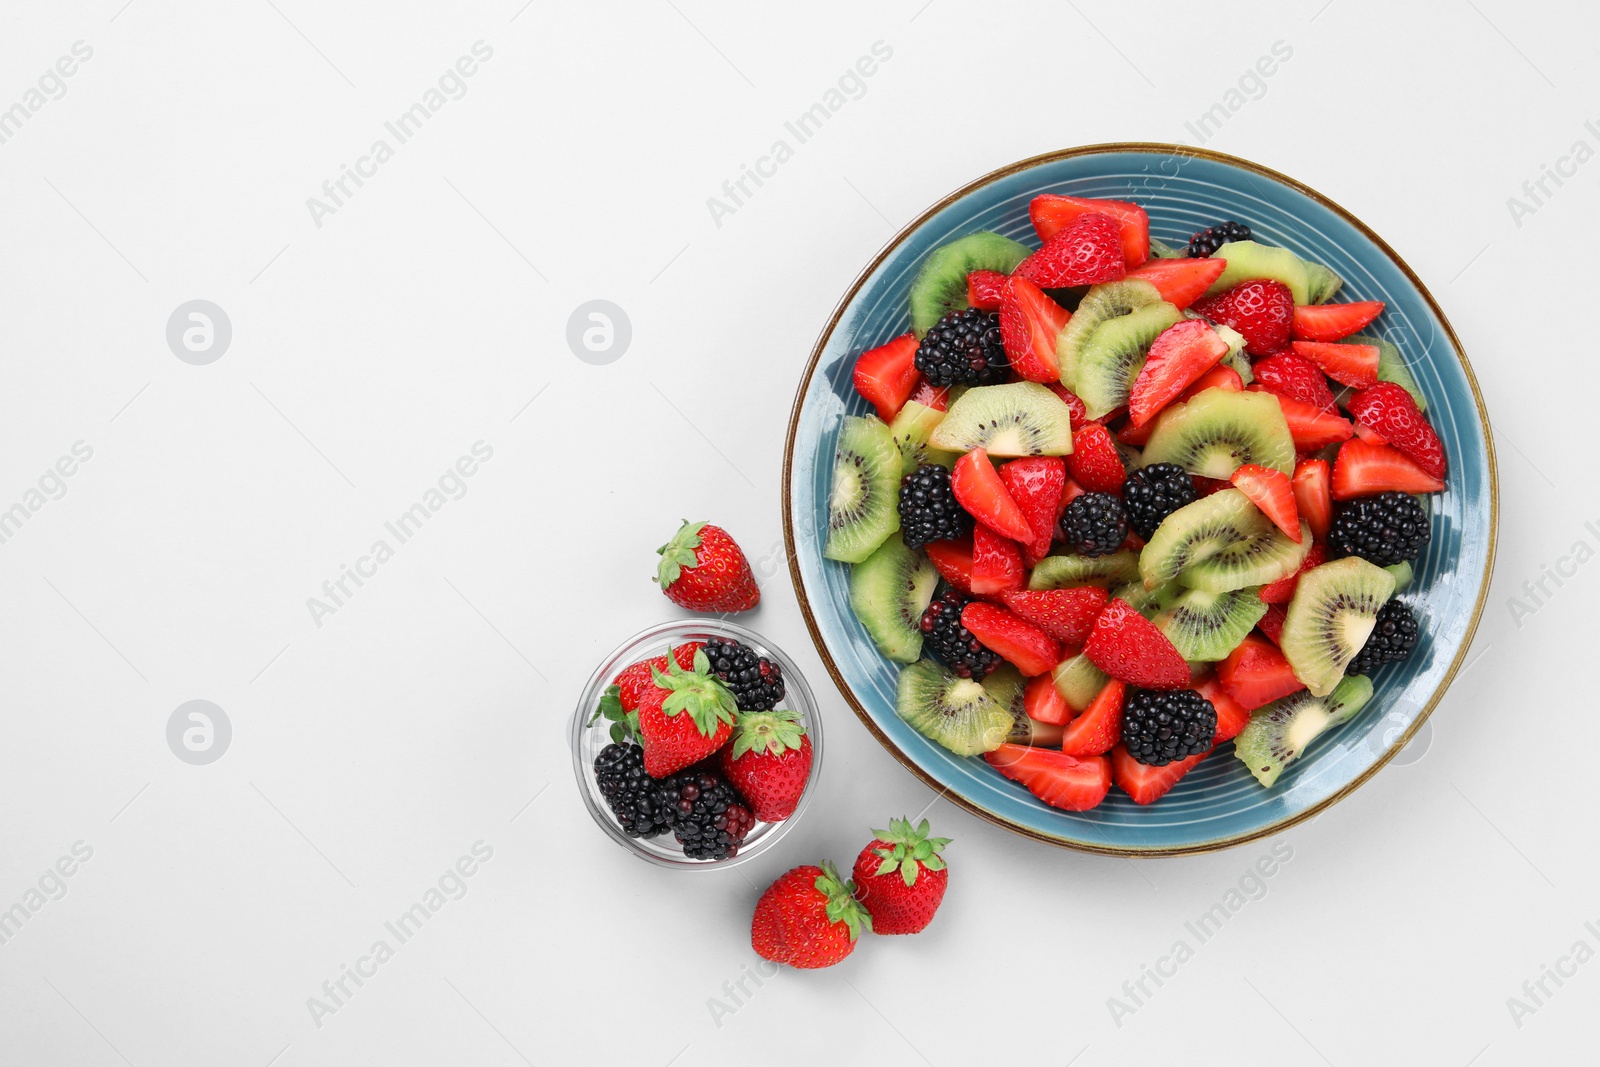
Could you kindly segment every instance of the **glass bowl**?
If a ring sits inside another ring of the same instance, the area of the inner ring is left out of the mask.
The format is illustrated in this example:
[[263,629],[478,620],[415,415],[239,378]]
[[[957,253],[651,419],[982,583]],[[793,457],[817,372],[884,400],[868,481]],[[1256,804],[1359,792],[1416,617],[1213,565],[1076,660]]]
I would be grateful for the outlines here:
[[[768,851],[803,815],[818,783],[823,757],[823,729],[814,695],[794,661],[765,638],[737,624],[715,619],[692,619],[658,624],[631,637],[603,659],[587,683],[572,717],[570,731],[574,769],[585,805],[603,832],[631,854],[660,866],[677,869],[727,868]],[[669,647],[712,637],[734,638],[781,667],[787,693],[780,705],[797,712],[812,742],[812,768],[796,810],[788,819],[774,823],[757,821],[736,855],[718,861],[687,858],[670,832],[651,838],[631,838],[623,833],[596,782],[593,764],[597,755],[610,741],[608,719],[589,725],[602,694],[621,670],[633,663],[667,653]]]

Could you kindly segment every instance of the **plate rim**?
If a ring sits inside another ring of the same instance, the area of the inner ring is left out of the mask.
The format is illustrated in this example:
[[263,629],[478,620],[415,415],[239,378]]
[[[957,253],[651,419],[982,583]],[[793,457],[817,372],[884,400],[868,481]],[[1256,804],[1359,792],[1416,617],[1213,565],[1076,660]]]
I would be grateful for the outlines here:
[[[792,404],[784,447],[781,502],[783,534],[791,579],[811,640],[836,688],[866,728],[890,754],[924,784],[972,814],[1029,839],[1084,853],[1134,858],[1191,855],[1219,851],[1271,836],[1318,816],[1367,782],[1410,742],[1454,682],[1474,639],[1487,602],[1497,551],[1500,508],[1497,458],[1490,417],[1475,373],[1454,328],[1429,289],[1393,247],[1350,211],[1311,187],[1283,173],[1244,158],[1204,148],[1160,142],[1104,142],[1041,153],[994,169],[941,198],[896,232],[860,272],[841,297],[814,344]],[[1241,168],[1285,185],[1336,214],[1372,242],[1410,282],[1439,321],[1471,388],[1485,444],[1490,507],[1488,543],[1476,601],[1455,657],[1409,727],[1354,779],[1318,802],[1257,829],[1184,845],[1145,848],[1104,845],[1047,835],[980,806],[922,769],[878,727],[842,674],[819,629],[798,560],[792,510],[794,456],[802,406],[827,345],[841,319],[869,278],[913,233],[941,211],[990,183],[1043,164],[1081,156],[1139,152],[1198,158]]]

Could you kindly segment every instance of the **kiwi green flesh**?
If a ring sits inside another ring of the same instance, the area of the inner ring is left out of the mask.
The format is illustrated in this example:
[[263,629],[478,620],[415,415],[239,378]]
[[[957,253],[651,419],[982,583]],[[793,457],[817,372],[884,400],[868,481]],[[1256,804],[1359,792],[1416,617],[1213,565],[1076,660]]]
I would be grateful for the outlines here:
[[951,404],[928,440],[933,448],[962,454],[981,447],[994,457],[1013,457],[1043,455],[1066,455],[1072,451],[1071,413],[1065,402],[1047,387],[1033,381],[970,388]]
[[1174,581],[1163,584],[1148,590],[1141,580],[1134,580],[1113,589],[1111,594],[1114,598],[1123,600],[1147,619],[1152,619],[1169,607],[1185,592],[1184,587]]
[[1191,565],[1179,574],[1179,582],[1191,588],[1217,593],[1266,584],[1285,578],[1299,570],[1309,552],[1313,539],[1308,524],[1302,521],[1299,543],[1288,537],[1274,524],[1268,523],[1265,531],[1247,542],[1237,543]]
[[1010,274],[1031,251],[1020,243],[993,232],[983,231],[967,235],[936,249],[926,258],[910,288],[909,301],[913,329],[919,338],[945,315],[968,307],[966,278],[970,272],[981,269]]
[[1133,383],[1144,366],[1150,346],[1161,333],[1182,319],[1182,313],[1172,304],[1163,301],[1134,309],[1129,314],[1108,320],[1099,325],[1078,351],[1071,387],[1084,403],[1087,418],[1096,419],[1127,403]]
[[850,602],[853,611],[881,653],[889,659],[905,663],[915,662],[920,655],[923,642],[920,620],[932,597],[939,580],[938,572],[923,552],[910,550],[896,531],[868,559],[852,567],[850,579]]
[[1307,299],[1310,304],[1323,304],[1332,299],[1342,289],[1343,279],[1330,268],[1322,264],[1310,261],[1302,261],[1306,269],[1308,285]]
[[1062,381],[1070,387],[1073,381],[1079,351],[1102,323],[1129,314],[1138,308],[1161,302],[1160,292],[1150,283],[1135,279],[1124,280],[1092,286],[1083,298],[1067,324],[1057,336],[1056,351]]
[[1397,347],[1385,339],[1370,335],[1354,335],[1345,339],[1344,343],[1372,345],[1377,348],[1379,353],[1378,379],[1399,385],[1409,393],[1418,406],[1419,411],[1426,412],[1426,400],[1408,366]]
[[1276,396],[1265,392],[1231,391],[1220,388],[1205,389],[1185,403],[1167,409],[1158,418],[1142,455],[1146,465],[1169,462],[1182,466],[1192,474],[1220,480],[1228,480],[1239,466],[1250,463],[1292,474],[1296,456],[1293,439]]
[[1175,247],[1152,236],[1149,241],[1151,258],[1162,259],[1170,259],[1185,258],[1187,254],[1187,247]]
[[920,733],[960,756],[974,756],[997,748],[1006,741],[1014,725],[1011,712],[994,700],[981,684],[955,676],[936,663],[921,660],[903,667],[897,683],[896,713]]
[[1260,244],[1253,241],[1228,242],[1219,247],[1211,258],[1225,260],[1227,264],[1223,272],[1207,290],[1207,295],[1217,294],[1245,281],[1255,279],[1267,279],[1279,281],[1290,289],[1295,305],[1307,304],[1309,296],[1309,285],[1307,264],[1285,248]]
[[1014,666],[1005,663],[998,669],[989,673],[982,682],[983,687],[998,704],[1008,710],[1012,719],[1012,726],[1007,736],[1008,743],[1054,747],[1059,747],[1064,730],[1062,726],[1038,722],[1027,715],[1025,700],[1026,680]]
[[899,527],[898,498],[901,457],[887,426],[873,416],[846,416],[838,436],[828,507],[828,532],[824,550],[825,558],[858,564],[869,557]]
[[1372,693],[1371,681],[1363,676],[1352,676],[1341,681],[1329,694],[1319,697],[1304,689],[1256,710],[1246,726],[1235,739],[1235,753],[1261,785],[1271,787],[1286,767],[1300,756],[1314,739],[1331,728],[1348,721],[1370,700]]
[[945,413],[915,401],[907,401],[889,427],[891,436],[901,456],[901,477],[925,464],[936,464],[952,469],[959,455],[934,448],[928,443],[932,433],[943,419]]
[[1200,498],[1169,514],[1158,527],[1138,556],[1138,569],[1145,588],[1150,591],[1173,581],[1188,567],[1236,544],[1246,544],[1263,536],[1270,523],[1240,490],[1230,488]]
[[1394,595],[1402,592],[1410,586],[1414,578],[1413,568],[1409,562],[1404,561],[1383,568],[1395,578]]
[[1139,578],[1139,558],[1131,550],[1121,550],[1106,556],[1058,555],[1045,557],[1034,567],[1029,580],[1029,590],[1046,590],[1090,585],[1110,588]]
[[1267,604],[1260,599],[1258,585],[1221,593],[1192,589],[1183,592],[1153,620],[1186,660],[1192,662],[1215,662],[1226,658],[1251,631],[1267,610]]
[[1320,565],[1301,575],[1287,610],[1281,637],[1281,649],[1295,674],[1314,696],[1326,696],[1338,685],[1350,661],[1362,649],[1374,627],[1379,609],[1394,593],[1395,577],[1388,571],[1354,555]]
[[1080,653],[1064,660],[1052,670],[1052,679],[1058,692],[1075,713],[1086,709],[1110,678],[1098,669],[1084,654]]

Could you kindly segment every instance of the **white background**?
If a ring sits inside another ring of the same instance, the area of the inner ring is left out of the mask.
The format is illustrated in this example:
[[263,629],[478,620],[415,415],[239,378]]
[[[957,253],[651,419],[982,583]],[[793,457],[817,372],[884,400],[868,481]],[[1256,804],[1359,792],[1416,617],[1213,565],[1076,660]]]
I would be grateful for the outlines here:
[[[1589,962],[1520,1021],[1506,1003],[1600,922],[1595,844],[1594,562],[1520,619],[1508,601],[1581,540],[1600,548],[1593,448],[1596,162],[1516,223],[1506,200],[1591,133],[1597,12],[1573,3],[956,4],[720,5],[698,0],[587,4],[122,0],[10,2],[0,15],[0,109],[11,106],[80,39],[94,54],[0,150],[0,510],[18,501],[80,439],[94,454],[0,549],[0,908],[10,907],[79,840],[94,853],[0,950],[0,1060],[9,1065],[580,1063],[1029,1063],[1566,1064],[1590,1055],[1600,964]],[[933,798],[856,724],[812,652],[782,560],[779,487],[783,420],[815,334],[861,265],[923,207],[988,169],[1059,146],[1117,140],[1177,140],[1279,40],[1291,57],[1205,143],[1296,175],[1349,208],[1391,241],[1432,288],[1473,356],[1501,446],[1501,556],[1474,657],[1413,748],[1343,804],[1275,841],[1293,857],[1203,946],[1184,927],[1228,895],[1275,842],[1193,858],[1132,863],[1027,843],[939,801],[928,815],[953,842],[948,902],[926,935],[868,941],[832,972],[783,974],[719,1019],[708,1002],[753,964],[747,921],[758,890],[787,866],[829,857],[846,866],[876,826]],[[602,836],[579,803],[563,728],[592,664],[627,635],[678,613],[650,583],[655,550],[685,517],[724,524],[763,570],[764,604],[747,621],[799,659],[824,701],[829,730],[822,795],[778,851],[736,871],[691,875],[649,869]],[[424,929],[319,1028],[306,1002],[479,840],[494,854]],[[320,628],[305,604],[480,439],[494,458]],[[494,50],[465,87],[319,228],[305,204],[480,39]],[[719,227],[705,204],[880,40],[893,51],[864,88]],[[209,767],[181,763],[164,739],[172,709],[193,698],[217,702],[233,723],[232,747]],[[164,340],[172,309],[198,297],[226,309],[233,344],[208,367],[180,362]],[[626,309],[634,339],[612,365],[582,363],[564,341],[569,313],[596,297]],[[1137,1012],[1115,1021],[1107,1001],[1184,938],[1196,952]]]

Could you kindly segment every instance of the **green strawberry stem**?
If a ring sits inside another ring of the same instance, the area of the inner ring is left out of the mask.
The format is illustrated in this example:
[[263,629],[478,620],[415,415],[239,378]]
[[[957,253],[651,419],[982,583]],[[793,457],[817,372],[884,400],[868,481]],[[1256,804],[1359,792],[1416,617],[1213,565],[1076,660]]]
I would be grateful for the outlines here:
[[692,569],[698,565],[696,550],[703,544],[699,533],[709,524],[705,521],[694,523],[684,520],[682,525],[670,541],[657,551],[663,557],[658,565],[657,580],[662,590],[668,589],[680,576],[683,569]]
[[613,742],[620,744],[637,739],[639,734],[637,713],[624,711],[620,699],[620,686],[610,685],[603,693],[592,716],[588,721],[589,726],[595,725],[600,719],[605,718],[611,722],[609,734]]
[[778,756],[787,750],[799,750],[806,733],[805,727],[800,723],[798,713],[788,710],[741,712],[732,741],[732,757],[736,759],[749,752]]
[[814,882],[815,888],[827,898],[826,913],[830,921],[845,923],[849,931],[850,941],[856,941],[862,929],[872,931],[871,916],[855,897],[855,886],[853,881],[841,881],[834,865],[827,860],[820,865],[823,872]]
[[703,737],[713,737],[724,723],[730,725],[736,720],[737,708],[735,695],[711,672],[709,660],[703,651],[696,650],[693,670],[683,669],[669,648],[667,675],[652,667],[653,683],[669,692],[662,705],[663,712],[669,716],[687,713]]
[[879,876],[889,874],[898,868],[906,886],[914,886],[919,869],[938,871],[946,866],[938,852],[951,842],[949,838],[929,838],[930,824],[925,818],[915,829],[906,818],[892,819],[889,830],[873,830],[874,837],[886,844],[873,852],[882,860],[874,875]]

